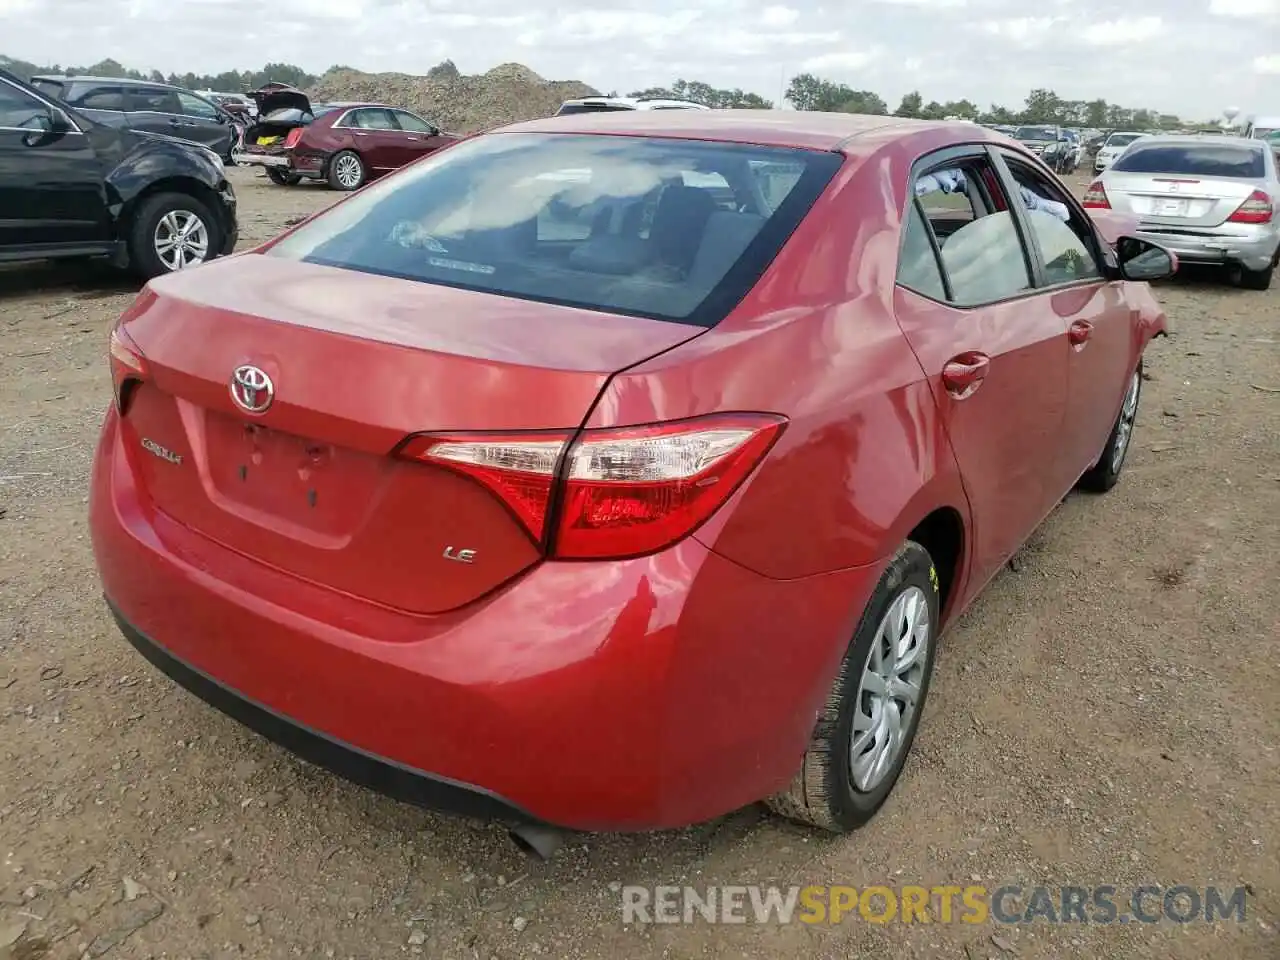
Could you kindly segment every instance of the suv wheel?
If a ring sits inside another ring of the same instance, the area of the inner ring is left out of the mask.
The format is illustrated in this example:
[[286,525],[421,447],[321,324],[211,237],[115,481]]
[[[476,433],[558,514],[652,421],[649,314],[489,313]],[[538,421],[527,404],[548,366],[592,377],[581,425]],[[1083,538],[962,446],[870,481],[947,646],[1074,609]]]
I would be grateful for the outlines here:
[[166,192],[151,196],[142,201],[132,221],[128,239],[130,258],[135,270],[145,279],[200,265],[217,256],[224,241],[216,219],[206,204],[192,195]]

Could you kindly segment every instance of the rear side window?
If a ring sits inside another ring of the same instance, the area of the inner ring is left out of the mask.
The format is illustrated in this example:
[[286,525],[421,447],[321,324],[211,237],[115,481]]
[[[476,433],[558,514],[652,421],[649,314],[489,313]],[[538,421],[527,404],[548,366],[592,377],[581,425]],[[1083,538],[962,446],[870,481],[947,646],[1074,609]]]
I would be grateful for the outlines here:
[[122,111],[127,109],[125,94],[123,87],[99,86],[85,86],[87,87],[74,88],[67,102],[72,106],[84,109],[97,110]]
[[1265,160],[1262,148],[1226,144],[1148,144],[1134,144],[1112,166],[1113,171],[1143,174],[1173,174],[1215,178],[1234,178],[1259,179],[1265,176]]
[[[476,137],[374,185],[302,227],[272,247],[267,255],[550,303],[708,326],[717,322],[749,291],[843,162],[833,153],[707,142],[632,137],[513,134]],[[802,170],[775,207],[762,199],[753,166],[763,162]],[[739,201],[730,209],[719,203],[726,186]]]
[[919,202],[913,201],[909,206],[898,270],[897,282],[911,290],[939,301],[947,299],[946,293],[939,264],[929,234],[929,228],[920,211]]

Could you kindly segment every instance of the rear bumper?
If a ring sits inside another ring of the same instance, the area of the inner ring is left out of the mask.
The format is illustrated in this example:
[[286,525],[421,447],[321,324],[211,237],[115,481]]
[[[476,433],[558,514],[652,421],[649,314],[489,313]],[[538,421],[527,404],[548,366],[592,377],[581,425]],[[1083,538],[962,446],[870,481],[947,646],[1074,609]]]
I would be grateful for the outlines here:
[[1246,225],[1232,226],[1230,232],[1189,234],[1147,224],[1138,226],[1137,237],[1158,244],[1175,253],[1181,262],[1207,264],[1239,264],[1251,270],[1262,270],[1275,261],[1280,245],[1280,227],[1273,225],[1251,227]]
[[287,170],[290,166],[291,161],[287,154],[269,154],[238,151],[233,153],[233,160],[237,165],[246,166],[255,166],[268,167]]
[[691,538],[650,557],[607,563],[543,563],[481,600],[448,614],[421,616],[390,610],[308,583],[222,547],[165,516],[135,484],[130,458],[148,454],[122,448],[114,410],[108,414],[94,464],[89,506],[93,546],[105,593],[129,641],[181,684],[262,734],[357,782],[426,807],[496,819],[530,820],[571,829],[627,831],[678,827],[715,817],[779,791],[795,773],[855,622],[880,573],[880,565],[791,581],[771,581],[722,558]]

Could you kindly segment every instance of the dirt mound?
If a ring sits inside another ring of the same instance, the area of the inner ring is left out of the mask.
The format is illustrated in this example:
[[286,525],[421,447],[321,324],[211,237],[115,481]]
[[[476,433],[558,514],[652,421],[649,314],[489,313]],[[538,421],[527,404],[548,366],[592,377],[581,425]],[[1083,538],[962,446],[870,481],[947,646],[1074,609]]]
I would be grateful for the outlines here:
[[578,81],[547,81],[526,66],[516,63],[502,64],[481,75],[462,75],[450,60],[430,69],[426,76],[392,73],[371,74],[347,69],[337,69],[326,73],[307,94],[317,101],[374,101],[405,107],[430,119],[448,131],[473,132],[506,123],[552,115],[565,99],[596,94],[596,90]]

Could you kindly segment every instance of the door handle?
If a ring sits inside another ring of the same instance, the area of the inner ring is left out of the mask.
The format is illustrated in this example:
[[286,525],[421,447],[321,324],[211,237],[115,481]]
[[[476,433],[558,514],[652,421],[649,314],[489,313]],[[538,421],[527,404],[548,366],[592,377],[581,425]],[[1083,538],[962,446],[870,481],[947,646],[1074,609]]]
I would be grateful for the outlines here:
[[941,376],[944,387],[952,399],[963,400],[970,396],[980,387],[988,372],[991,359],[985,354],[975,351],[969,351],[953,358],[944,365]]
[[1082,348],[1091,337],[1094,329],[1093,324],[1084,320],[1075,320],[1069,327],[1068,334],[1069,340],[1073,347]]
[[421,138],[414,136],[409,136],[406,138],[410,141],[417,141]]

